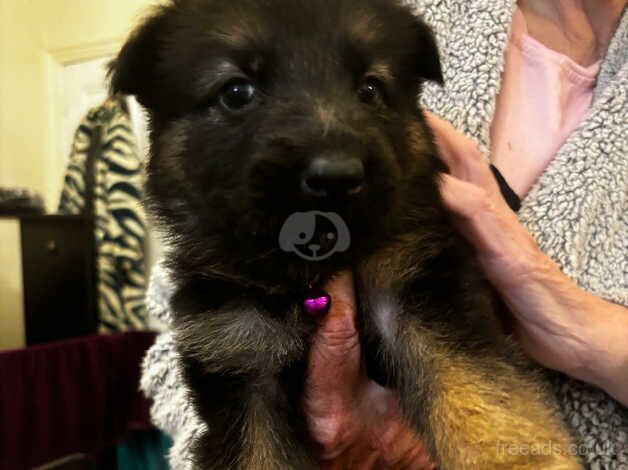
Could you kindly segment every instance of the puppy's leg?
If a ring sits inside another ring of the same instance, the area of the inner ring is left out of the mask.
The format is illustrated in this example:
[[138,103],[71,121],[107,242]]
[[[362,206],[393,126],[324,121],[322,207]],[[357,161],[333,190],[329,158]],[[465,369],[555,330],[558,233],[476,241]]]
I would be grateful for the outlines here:
[[560,420],[552,411],[540,384],[530,373],[500,357],[489,349],[478,349],[474,355],[462,351],[459,345],[450,344],[448,338],[421,324],[417,317],[401,315],[395,335],[383,340],[382,356],[399,391],[403,412],[410,422],[428,442],[441,470],[488,469],[535,469],[568,470],[581,468],[576,457],[569,453],[571,441]]
[[299,404],[305,366],[306,329],[295,320],[291,325],[289,317],[281,320],[253,307],[230,306],[221,311],[205,313],[177,324],[177,341],[187,379],[197,410],[209,428],[194,445],[195,463],[198,469],[243,470],[306,470],[315,468],[307,447],[308,437]]

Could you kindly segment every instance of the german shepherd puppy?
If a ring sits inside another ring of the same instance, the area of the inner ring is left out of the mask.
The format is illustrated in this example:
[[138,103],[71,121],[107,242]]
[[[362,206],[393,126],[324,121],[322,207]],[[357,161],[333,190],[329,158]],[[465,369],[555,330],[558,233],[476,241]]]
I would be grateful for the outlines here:
[[[320,286],[342,268],[354,270],[360,307],[360,329],[371,377],[398,391],[405,419],[424,438],[440,469],[579,469],[579,463],[568,451],[571,440],[540,380],[509,337],[503,335],[490,288],[473,260],[473,254],[452,227],[440,200],[437,181],[443,169],[417,101],[424,80],[443,82],[437,46],[429,28],[405,6],[393,0],[174,0],[156,10],[127,41],[110,70],[112,91],[135,95],[150,113],[151,149],[147,183],[148,207],[167,235],[169,264],[176,287],[172,305],[180,361],[197,410],[209,429],[195,444],[195,466],[201,469],[304,470],[318,468],[301,407],[308,346],[319,320],[303,311],[307,286]],[[334,231],[317,228],[317,217],[351,234],[340,249]],[[306,242],[300,252],[293,247],[295,234]],[[302,227],[285,227],[288,219]]]

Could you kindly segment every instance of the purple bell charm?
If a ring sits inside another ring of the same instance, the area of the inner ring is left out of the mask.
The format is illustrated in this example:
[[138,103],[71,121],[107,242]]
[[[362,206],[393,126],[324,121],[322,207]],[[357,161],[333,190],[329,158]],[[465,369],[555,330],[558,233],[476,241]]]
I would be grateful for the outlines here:
[[325,315],[329,312],[331,305],[331,297],[323,290],[319,288],[310,286],[306,292],[303,304],[303,308],[308,315],[315,317],[321,317]]

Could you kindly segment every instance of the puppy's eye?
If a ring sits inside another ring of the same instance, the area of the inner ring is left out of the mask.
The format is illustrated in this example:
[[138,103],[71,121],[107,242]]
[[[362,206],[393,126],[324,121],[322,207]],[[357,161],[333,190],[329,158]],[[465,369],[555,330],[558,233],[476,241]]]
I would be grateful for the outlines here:
[[384,93],[383,92],[383,87],[381,83],[377,78],[371,77],[366,77],[363,81],[358,89],[358,95],[361,101],[366,104],[375,105],[380,104],[383,100]]
[[255,97],[256,89],[254,85],[248,81],[243,79],[238,79],[227,84],[222,91],[219,99],[222,106],[229,110],[239,110],[246,107],[252,103]]

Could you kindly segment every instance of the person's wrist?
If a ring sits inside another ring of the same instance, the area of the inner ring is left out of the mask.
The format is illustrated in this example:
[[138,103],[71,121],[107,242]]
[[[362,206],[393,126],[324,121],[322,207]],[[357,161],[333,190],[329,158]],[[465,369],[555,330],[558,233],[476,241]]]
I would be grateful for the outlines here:
[[595,312],[595,317],[590,320],[591,327],[588,336],[588,353],[582,369],[576,377],[599,387],[628,406],[628,349],[625,344],[628,337],[628,322],[625,317],[625,309],[585,292],[588,298],[589,312]]
[[491,282],[505,298],[517,296],[519,292],[532,291],[556,279],[556,273],[561,271],[554,262],[540,250],[533,240],[529,240],[528,243],[514,244],[505,251],[485,257],[481,256],[480,260]]
[[605,361],[604,356],[605,341],[601,341],[603,337],[600,326],[605,323],[604,313],[597,310],[591,303],[592,297],[565,276],[565,280],[561,293],[563,309],[568,316],[568,323],[571,336],[579,339],[572,343],[572,356],[575,360],[569,362],[563,372],[572,377],[597,386],[603,386],[601,380],[605,373],[601,369]]
[[564,341],[564,348],[569,350],[566,356],[570,358],[559,370],[569,376],[596,386],[616,396],[619,388],[622,384],[620,377],[628,373],[628,349],[622,346],[628,336],[628,323],[619,317],[614,305],[584,290],[560,270],[557,264],[544,254],[546,260],[539,259],[529,282],[535,285],[537,290],[546,290],[539,296],[548,298],[547,304],[540,308],[547,308],[554,318],[561,317],[557,322],[560,326],[557,332],[557,341]]
[[565,356],[571,358],[558,370],[572,377],[601,388],[628,406],[628,349],[625,342],[628,337],[628,324],[625,307],[609,302],[583,289],[574,281],[569,278],[551,258],[538,249],[536,255],[520,257],[521,262],[528,265],[521,268],[531,274],[525,277],[520,290],[518,303],[529,302],[530,297],[540,299],[536,308],[543,308],[550,313],[557,326],[554,332],[557,341],[563,341],[564,348],[569,350]]
[[497,286],[498,291],[506,304],[515,317],[523,326],[524,331],[537,332],[532,336],[538,339],[528,344],[527,352],[541,364],[580,379],[589,374],[591,366],[591,341],[595,335],[591,330],[594,321],[583,314],[584,292],[562,272],[559,266],[538,248],[525,247],[515,258],[516,266],[508,282]]
[[564,347],[569,350],[566,356],[570,358],[561,370],[569,376],[590,382],[597,367],[598,354],[591,354],[599,348],[598,331],[599,320],[590,315],[596,315],[596,311],[590,304],[592,296],[582,289],[562,271],[556,262],[539,250],[536,268],[533,272],[532,278],[538,290],[543,292],[540,297],[546,299],[538,308],[545,308],[556,320],[556,337],[558,341],[564,341]]

